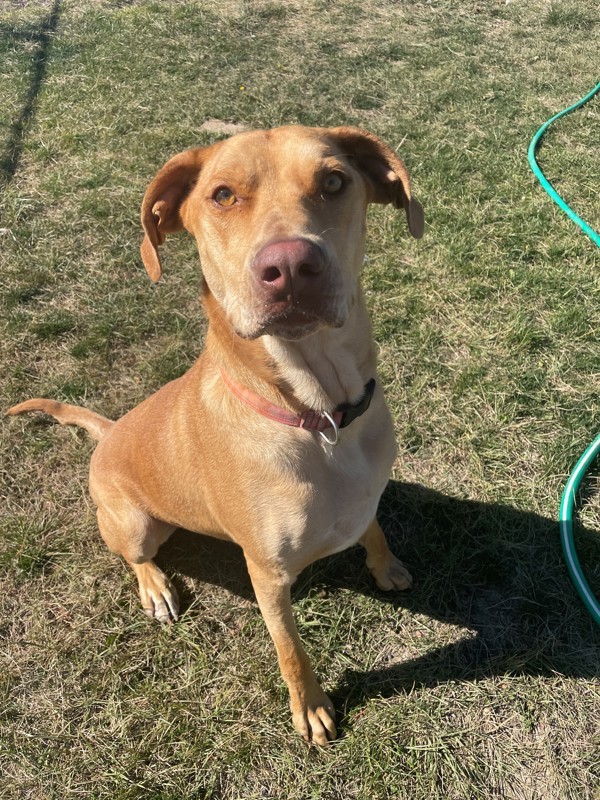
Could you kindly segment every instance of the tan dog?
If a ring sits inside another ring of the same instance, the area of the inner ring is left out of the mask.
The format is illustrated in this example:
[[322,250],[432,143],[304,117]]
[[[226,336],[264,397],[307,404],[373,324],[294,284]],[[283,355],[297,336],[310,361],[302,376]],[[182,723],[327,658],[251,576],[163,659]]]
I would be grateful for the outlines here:
[[158,249],[167,234],[186,228],[197,240],[203,272],[203,299],[209,321],[205,350],[192,368],[115,422],[78,407],[36,398],[11,408],[9,415],[37,409],[52,414],[60,423],[81,425],[100,441],[91,461],[90,491],[98,510],[98,523],[106,545],[129,563],[138,579],[143,610],[164,622],[178,618],[178,599],[173,585],[151,559],[176,527],[232,540],[242,546],[257,599],[277,651],[281,672],[289,688],[294,725],[305,739],[324,744],[336,735],[333,705],[318,683],[299,638],[292,614],[290,586],[309,563],[360,542],[366,550],[368,566],[381,590],[404,589],[412,584],[408,572],[390,551],[374,515],[396,454],[392,422],[376,374],[376,352],[359,280],[364,254],[365,214],[368,202],[389,203],[404,209],[412,235],[423,235],[423,210],[412,197],[407,170],[394,152],[374,135],[354,128],[283,128],[242,133],[217,144],[184,152],[169,160],[148,187],[141,210],[145,234],[141,257],[154,282],[162,275]]

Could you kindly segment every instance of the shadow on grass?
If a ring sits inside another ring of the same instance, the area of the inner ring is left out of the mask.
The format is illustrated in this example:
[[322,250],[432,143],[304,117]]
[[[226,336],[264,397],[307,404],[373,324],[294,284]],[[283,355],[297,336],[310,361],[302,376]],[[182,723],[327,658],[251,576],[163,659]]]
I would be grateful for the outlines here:
[[7,141],[0,162],[0,186],[9,183],[14,177],[18,168],[23,149],[25,136],[34,116],[39,95],[45,79],[52,33],[56,31],[60,14],[61,0],[54,0],[49,14],[39,28],[25,31],[5,25],[0,26],[0,35],[5,39],[25,39],[38,45],[32,62],[30,85],[21,112],[11,125]]
[[[473,680],[495,675],[527,675],[593,677],[600,671],[600,632],[587,613],[570,582],[562,554],[557,522],[517,508],[449,497],[423,486],[391,481],[380,503],[379,519],[394,550],[410,568],[416,583],[411,592],[383,593],[376,588],[365,567],[362,547],[354,548],[316,563],[300,576],[294,593],[295,599],[325,587],[334,603],[336,589],[348,588],[377,597],[389,605],[391,614],[407,611],[465,628],[465,636],[450,645],[432,648],[417,658],[372,670],[348,670],[333,694],[334,703],[346,713],[370,696],[388,696],[420,686],[433,686],[444,682]],[[237,546],[178,530],[161,551],[160,561],[167,570],[173,568],[193,578],[222,586],[243,597],[254,597],[241,550]],[[576,537],[583,542],[583,563],[600,563],[600,541],[591,531],[580,530]],[[183,593],[184,606],[193,599]]]

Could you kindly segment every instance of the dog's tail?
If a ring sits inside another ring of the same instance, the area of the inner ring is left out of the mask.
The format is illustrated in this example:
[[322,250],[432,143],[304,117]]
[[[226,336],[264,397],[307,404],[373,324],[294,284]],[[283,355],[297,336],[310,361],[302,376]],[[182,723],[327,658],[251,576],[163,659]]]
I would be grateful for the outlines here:
[[32,411],[42,411],[52,416],[62,425],[73,425],[83,427],[96,440],[100,440],[105,433],[111,428],[114,422],[102,416],[81,407],[41,398],[34,398],[14,406],[7,411],[6,415],[17,415]]

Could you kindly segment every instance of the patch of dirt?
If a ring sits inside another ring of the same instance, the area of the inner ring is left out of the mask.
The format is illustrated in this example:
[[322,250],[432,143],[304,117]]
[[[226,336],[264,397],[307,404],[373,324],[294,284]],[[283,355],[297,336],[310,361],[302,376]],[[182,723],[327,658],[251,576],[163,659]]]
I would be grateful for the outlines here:
[[249,126],[243,123],[234,123],[212,118],[209,118],[200,126],[200,130],[218,134],[232,135],[249,129]]

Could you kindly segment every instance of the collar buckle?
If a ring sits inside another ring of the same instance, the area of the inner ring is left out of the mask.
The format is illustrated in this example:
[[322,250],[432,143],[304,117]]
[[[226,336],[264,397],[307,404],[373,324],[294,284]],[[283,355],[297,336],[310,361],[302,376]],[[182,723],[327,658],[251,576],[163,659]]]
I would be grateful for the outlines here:
[[349,425],[355,419],[365,413],[368,409],[375,391],[376,382],[373,377],[365,386],[363,394],[360,400],[354,405],[347,403],[341,404],[336,408],[336,412],[342,412],[342,417],[338,428],[343,428]]

